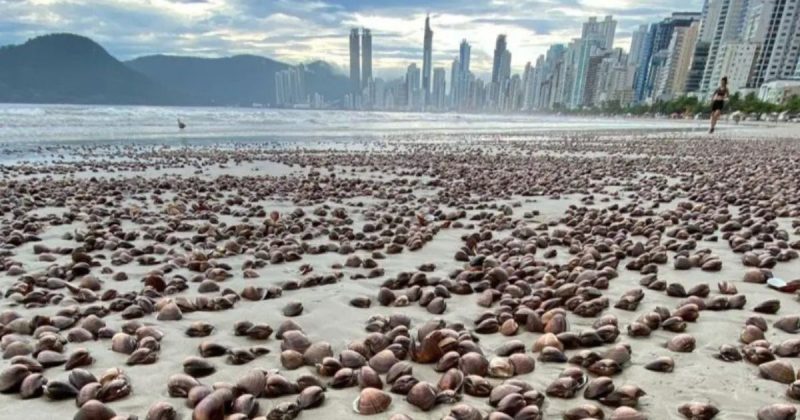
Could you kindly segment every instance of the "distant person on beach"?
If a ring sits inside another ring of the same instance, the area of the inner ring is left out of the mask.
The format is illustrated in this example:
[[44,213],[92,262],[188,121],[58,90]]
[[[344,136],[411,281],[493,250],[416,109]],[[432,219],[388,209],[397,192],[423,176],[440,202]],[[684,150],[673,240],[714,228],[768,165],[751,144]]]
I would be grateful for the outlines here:
[[725,102],[729,95],[729,91],[727,86],[728,80],[726,76],[721,79],[720,85],[714,92],[712,99],[712,108],[709,134],[714,133],[716,125],[722,113]]

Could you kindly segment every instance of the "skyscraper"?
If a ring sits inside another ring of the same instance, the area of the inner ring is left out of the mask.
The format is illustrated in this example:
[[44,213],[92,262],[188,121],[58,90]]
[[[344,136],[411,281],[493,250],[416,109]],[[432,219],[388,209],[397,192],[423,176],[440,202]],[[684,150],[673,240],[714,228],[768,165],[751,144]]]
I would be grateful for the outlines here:
[[694,50],[698,37],[700,25],[700,21],[696,21],[687,27],[675,27],[672,38],[667,53],[667,62],[656,83],[656,95],[659,99],[666,100],[678,95],[683,94],[687,79]]
[[462,39],[459,50],[459,55],[460,71],[464,74],[469,73],[470,69],[471,51],[471,47],[466,39]]
[[629,58],[632,63],[638,63],[641,58],[644,54],[645,45],[645,41],[648,33],[648,25],[640,25],[637,30],[633,32],[631,46],[629,52]]
[[446,93],[445,68],[437,67],[433,73],[433,84],[431,105],[437,110],[444,110],[445,106]]
[[359,39],[359,33],[357,28],[352,28],[350,34],[349,42],[350,56],[350,76],[351,88],[350,90],[352,95],[357,96],[361,90],[360,64]]
[[425,104],[429,103],[431,82],[432,60],[432,41],[433,33],[430,27],[429,20],[429,16],[426,16],[424,38],[423,58],[422,79],[422,87],[424,96]]
[[361,85],[362,89],[368,85],[372,78],[372,39],[370,30],[362,27],[362,52],[361,50],[362,58]]
[[409,110],[415,110],[419,109],[421,104],[420,85],[420,70],[414,62],[407,67],[405,83],[407,102],[407,106]]
[[[598,21],[596,17],[591,17],[588,21],[583,24],[582,35],[580,39],[576,44],[577,51],[574,76],[575,80],[570,83],[572,87],[570,94],[569,106],[573,108],[579,107],[584,104],[586,97],[586,86],[591,58],[602,54],[606,51],[610,51],[613,47],[615,30],[617,22],[609,15],[602,21]],[[597,65],[600,60],[595,60]]]
[[494,52],[493,60],[492,77],[492,83],[498,83],[499,79],[503,57],[505,53],[507,48],[506,41],[506,34],[499,34],[496,40],[496,46]]
[[719,71],[717,58],[722,46],[727,43],[733,43],[739,41],[744,31],[744,25],[746,18],[748,0],[710,0],[709,5],[708,19],[709,28],[713,33],[705,68],[699,89],[702,94],[715,89],[719,81],[714,79],[715,68]]
[[686,92],[697,92],[700,88],[708,58],[711,42],[713,39],[719,12],[718,7],[711,7],[714,0],[705,0],[702,11],[700,29],[697,40],[695,44],[693,55],[684,90]]
[[764,83],[772,80],[791,77],[796,74],[800,61],[800,0],[761,0],[763,4],[759,6],[761,9],[760,13],[765,16],[763,34],[753,69],[753,73],[749,85],[753,87],[758,87]]
[[613,47],[617,22],[613,18],[612,16],[606,16],[603,21],[598,21],[596,17],[591,17],[587,22],[583,23],[581,39],[587,40],[591,40],[597,43],[600,48],[607,50],[611,50]]
[[459,73],[460,69],[460,63],[458,59],[454,59],[451,66],[450,89],[450,106],[453,108],[457,108],[459,104],[459,95],[461,76]]
[[651,100],[656,87],[656,83],[668,60],[668,51],[675,27],[688,27],[695,21],[701,18],[701,13],[677,12],[662,21],[651,25],[649,33],[645,40],[644,55],[640,58],[641,66],[637,69],[635,81],[635,101]]

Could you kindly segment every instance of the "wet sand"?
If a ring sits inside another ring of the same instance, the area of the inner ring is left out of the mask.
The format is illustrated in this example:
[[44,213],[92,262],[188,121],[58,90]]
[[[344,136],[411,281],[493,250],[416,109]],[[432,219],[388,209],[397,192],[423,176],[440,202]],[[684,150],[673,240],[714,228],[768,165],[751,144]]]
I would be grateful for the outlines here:
[[[248,286],[284,288],[280,297],[256,302],[235,298],[231,309],[187,312],[177,321],[158,321],[154,312],[136,320],[164,332],[155,364],[125,366],[128,355],[112,352],[109,338],[64,344],[63,354],[85,347],[95,360],[86,369],[97,375],[115,366],[125,370],[132,389],[131,394],[106,404],[118,414],[145,417],[148,407],[161,400],[170,403],[184,420],[193,415],[184,398],[170,398],[167,383],[172,374],[182,373],[184,358],[198,355],[199,342],[211,340],[232,347],[266,346],[271,352],[242,365],[227,364],[224,357],[208,358],[217,371],[198,380],[203,384],[232,383],[252,369],[277,369],[291,381],[303,374],[319,375],[313,365],[291,370],[281,366],[281,339],[255,340],[234,334],[234,322],[245,320],[277,327],[288,318],[281,311],[288,302],[302,302],[303,313],[293,318],[312,342],[328,341],[335,357],[352,342],[367,336],[366,326],[374,315],[402,314],[410,318],[411,337],[429,320],[439,319],[472,332],[483,312],[514,312],[499,300],[506,283],[495,287],[499,296],[488,309],[477,304],[481,292],[448,294],[443,314],[433,314],[413,300],[406,306],[378,304],[378,293],[384,283],[433,263],[424,291],[449,278],[454,285],[463,270],[486,275],[493,266],[511,266],[518,257],[508,246],[547,237],[551,243],[533,248],[532,260],[558,278],[599,269],[583,258],[603,242],[621,251],[605,288],[594,288],[611,303],[598,314],[616,316],[620,336],[590,350],[600,352],[622,342],[631,346],[631,358],[612,379],[615,385],[633,384],[646,391],[635,408],[649,419],[681,419],[678,407],[690,401],[708,403],[719,409],[718,419],[753,419],[758,408],[775,403],[797,403],[786,395],[788,385],[759,377],[759,366],[748,361],[726,362],[714,357],[722,344],[744,348],[739,336],[750,316],[761,316],[769,327],[763,337],[773,346],[797,336],[772,326],[782,316],[800,314],[796,295],[742,281],[748,268],[719,228],[734,219],[742,225],[727,235],[743,235],[754,252],[773,250],[783,256],[763,273],[787,280],[799,279],[800,217],[800,141],[779,129],[725,132],[712,140],[687,133],[567,135],[533,139],[460,137],[429,144],[422,140],[357,144],[351,150],[258,146],[161,148],[152,146],[83,148],[64,146],[57,162],[9,163],[0,171],[2,265],[0,269],[1,311],[13,311],[28,321],[73,306],[79,308],[75,326],[96,308],[108,308],[114,299],[97,299],[62,288],[49,290],[39,279],[52,278],[55,265],[68,270],[74,265],[73,252],[49,252],[54,260],[42,262],[33,245],[84,250],[95,262],[89,273],[101,281],[101,288],[87,294],[98,297],[112,288],[118,295],[145,293],[142,280],[159,268],[165,282],[182,275],[188,288],[148,295],[156,302],[183,297],[238,295]],[[639,285],[645,270],[629,268],[631,245],[644,243],[648,252],[665,252],[667,261],[655,265],[657,280],[690,288],[706,283],[711,290],[704,302],[721,295],[716,283],[730,281],[747,300],[743,309],[705,310],[684,330],[697,340],[694,352],[672,352],[664,345],[677,334],[657,327],[648,337],[629,337],[626,327],[658,306],[675,310],[687,300]],[[45,396],[25,401],[13,392],[0,395],[0,418],[71,418],[78,410],[74,398],[54,402]],[[326,388],[323,407],[301,411],[297,418],[351,419],[358,386],[341,389]],[[212,274],[187,268],[193,249],[223,267],[229,277],[217,282],[220,290],[200,294],[195,278]],[[705,249],[722,262],[719,271],[674,269],[677,252],[666,248],[669,242],[693,243],[682,252],[688,256]],[[486,359],[493,360],[496,349],[513,338],[522,341],[527,355],[542,332],[521,328],[515,336],[473,333]],[[444,402],[425,412],[405,401],[403,395],[391,394],[391,405],[374,419],[401,413],[415,419],[441,419],[454,407]],[[514,376],[542,393],[571,364],[537,361],[534,372]],[[582,398],[583,387],[573,399],[548,396],[540,408],[543,418],[561,418],[566,410],[584,403],[596,404],[609,418],[615,408]],[[284,245],[298,255],[298,261],[264,260],[255,278],[245,278],[243,266],[258,260],[257,249],[273,255]],[[164,253],[150,252],[152,263],[111,264],[123,248],[144,250],[158,244]],[[370,258],[376,250],[387,256],[375,261],[383,274],[367,279],[370,269],[343,266],[349,257]],[[592,329],[597,317],[581,317],[567,309],[568,331],[580,334]],[[413,363],[413,377],[435,385],[441,376],[431,364]],[[286,283],[329,274],[340,276],[336,283],[295,289]],[[622,294],[640,288],[644,296],[634,311],[615,308]],[[210,323],[215,328],[209,337],[191,338],[184,333],[195,320]],[[661,355],[674,359],[674,372],[655,372],[643,367]],[[261,416],[297,395],[258,399]],[[494,410],[484,398],[461,394],[461,400],[487,415]],[[777,314],[755,314],[755,305],[773,298],[781,303]],[[113,309],[101,319],[117,332],[126,321]],[[47,380],[68,380],[64,365],[44,369]],[[474,232],[491,232],[491,238],[469,245],[465,238]],[[399,218],[375,232],[364,227],[380,223],[383,214]],[[372,299],[370,308],[354,308],[349,302],[360,295]],[[550,287],[534,276],[518,279],[537,290]],[[412,247],[403,230],[430,238]],[[247,226],[264,234],[246,237],[232,226]],[[92,229],[97,241],[118,246],[87,248]],[[330,244],[341,250],[316,253],[308,249]],[[637,225],[659,227],[645,236],[633,228]],[[464,247],[472,253],[464,262],[453,257]],[[390,240],[400,245],[401,253],[386,253]],[[160,231],[175,241],[144,238]],[[538,229],[532,240],[519,235],[525,229]],[[28,240],[16,245],[10,238],[21,232]],[[36,291],[50,294],[47,299],[25,298]],[[139,235],[116,237],[110,227]],[[116,272],[126,272],[128,281],[112,280]],[[19,340],[36,343],[34,336],[17,334]],[[780,358],[798,369],[797,357]],[[268,229],[284,222],[297,229]],[[606,226],[602,229],[575,231],[575,227]],[[551,241],[567,231],[569,242]],[[589,213],[608,220],[591,224]],[[78,283],[81,276],[65,276],[64,281]],[[586,349],[566,349],[567,358]],[[671,230],[683,231],[686,236],[670,237]],[[229,242],[239,242],[235,251],[225,249]],[[0,361],[0,371],[10,367],[8,359]],[[342,245],[353,245],[353,252],[341,252]],[[489,378],[492,385],[502,384],[503,378]],[[20,283],[35,285],[21,293]],[[567,307],[566,297],[555,306]],[[58,333],[65,338],[71,326]]]

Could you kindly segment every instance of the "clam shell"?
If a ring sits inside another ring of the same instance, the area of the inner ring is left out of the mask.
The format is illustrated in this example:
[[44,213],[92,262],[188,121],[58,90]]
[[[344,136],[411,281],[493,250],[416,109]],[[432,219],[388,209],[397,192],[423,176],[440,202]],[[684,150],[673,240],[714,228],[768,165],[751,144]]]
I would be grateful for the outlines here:
[[361,391],[359,397],[353,402],[353,408],[356,413],[364,415],[372,415],[381,413],[387,410],[391,403],[391,396],[380,390],[373,388],[366,388]]

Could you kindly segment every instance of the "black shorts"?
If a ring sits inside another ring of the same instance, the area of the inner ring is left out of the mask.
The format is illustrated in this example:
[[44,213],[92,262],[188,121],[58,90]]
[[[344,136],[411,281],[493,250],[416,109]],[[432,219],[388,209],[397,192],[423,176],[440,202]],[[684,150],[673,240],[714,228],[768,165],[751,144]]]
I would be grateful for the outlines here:
[[722,111],[724,107],[724,101],[722,100],[716,100],[712,101],[712,112],[717,111]]

